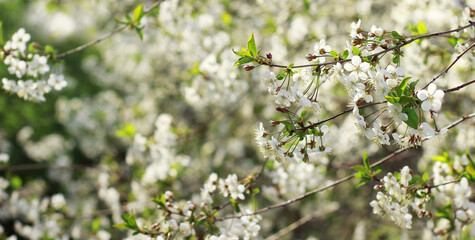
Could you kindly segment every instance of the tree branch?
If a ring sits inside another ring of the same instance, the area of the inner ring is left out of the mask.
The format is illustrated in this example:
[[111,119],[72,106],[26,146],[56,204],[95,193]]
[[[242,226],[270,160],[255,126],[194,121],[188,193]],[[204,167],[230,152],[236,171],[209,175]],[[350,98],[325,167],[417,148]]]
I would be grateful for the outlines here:
[[427,84],[421,89],[426,89],[428,86],[439,78],[445,73],[447,73],[450,68],[466,53],[475,46],[475,43],[474,43],[469,47],[468,47],[465,51],[458,55],[454,61],[447,67],[435,77]]
[[[275,208],[278,208],[286,206],[315,194],[336,186],[353,178],[354,178],[355,174],[350,175],[335,181],[325,186],[308,192],[300,196],[293,199],[290,199],[284,202],[273,205],[254,211],[253,213],[240,215],[234,215],[221,218],[217,218],[216,221],[223,221],[228,219],[239,218],[243,216],[259,214]],[[392,159],[396,156],[410,149],[409,147],[405,147],[398,150],[389,155],[382,159],[372,164],[371,163],[371,168],[378,166]],[[446,129],[450,129],[454,127],[467,119],[475,117],[475,113],[472,113],[461,118],[447,126]],[[430,138],[424,138],[422,141],[428,140]]]
[[[81,51],[102,41],[116,34],[117,33],[122,31],[128,27],[128,25],[121,25],[105,35],[98,38],[85,44],[60,54],[56,55],[56,60],[59,60],[67,56],[77,52]],[[156,0],[156,2],[151,5],[145,10],[144,11],[144,15],[156,8],[165,0]]]
[[[419,39],[422,39],[431,37],[435,36],[439,36],[455,32],[458,32],[470,27],[475,26],[475,22],[470,22],[469,24],[455,29],[427,34],[422,35],[413,37],[408,40],[401,43],[393,47],[388,48],[380,52],[369,55],[363,57],[371,57],[378,56],[380,55],[402,47],[407,45]],[[316,64],[295,65],[291,68],[295,68],[314,67],[319,66],[332,65],[338,63],[342,63],[351,61],[351,59],[343,59],[341,60],[335,61]],[[263,65],[266,65],[271,67],[286,68],[287,68],[287,66],[270,63],[265,63],[264,61]]]

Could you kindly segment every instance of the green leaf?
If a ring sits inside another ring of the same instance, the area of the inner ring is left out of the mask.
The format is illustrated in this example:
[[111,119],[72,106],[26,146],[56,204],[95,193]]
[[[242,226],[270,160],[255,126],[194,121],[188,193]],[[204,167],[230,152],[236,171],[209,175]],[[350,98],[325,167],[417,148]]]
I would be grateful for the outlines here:
[[392,36],[395,38],[402,38],[402,36],[396,31],[392,31]]
[[355,188],[358,188],[364,185],[369,182],[371,181],[366,179],[361,179],[357,185],[356,184]]
[[248,50],[250,51],[253,56],[258,56],[258,54],[255,41],[253,34],[252,33],[248,40],[247,45]]
[[46,45],[45,48],[45,52],[50,54],[54,54],[55,53],[54,48],[50,45]]
[[0,21],[0,45],[3,45],[3,30],[2,21]]
[[234,49],[231,50],[235,53],[235,54],[239,56],[244,57],[248,56],[251,57],[249,52],[246,48],[245,50],[243,47],[241,51],[234,51]]
[[143,40],[143,33],[142,29],[136,28],[136,32],[137,32],[141,40]]
[[13,176],[10,181],[10,183],[13,189],[17,189],[21,188],[23,184],[22,179],[18,176]]
[[118,228],[125,229],[129,229],[128,225],[125,223],[121,223],[113,225],[113,227]]
[[231,25],[232,21],[232,15],[227,12],[223,12],[221,16],[221,19],[224,24],[224,25],[229,26]]
[[134,125],[127,123],[124,127],[116,131],[116,136],[120,138],[127,137],[131,137],[135,136],[136,131]]
[[417,28],[418,33],[422,35],[422,34],[426,34],[427,33],[427,29],[425,24],[423,23],[425,22],[420,21],[419,23],[418,21]]
[[332,50],[330,51],[330,55],[336,59],[338,59],[338,53],[336,51]]
[[127,24],[132,24],[133,22],[132,16],[131,18],[129,15],[127,15],[125,16],[128,21],[128,22],[125,23]]
[[400,59],[400,57],[401,56],[397,55],[393,57],[392,62],[396,64],[398,64]]
[[400,97],[399,103],[403,106],[404,106],[415,101],[415,99],[407,96],[404,96]]
[[447,39],[449,43],[452,47],[456,46],[458,42],[458,39],[452,37],[448,37]]
[[349,53],[348,49],[347,51],[346,49],[342,54],[341,58],[344,59],[346,59],[348,57]]
[[122,214],[121,217],[124,221],[127,227],[134,230],[138,229],[138,226],[136,222],[135,218],[133,214],[129,214],[125,213],[126,214]]
[[355,45],[353,48],[353,54],[357,56],[359,56],[361,53],[359,49],[359,47],[358,49]]
[[442,155],[433,156],[431,159],[433,161],[438,161],[444,163],[449,163],[450,161],[450,157],[448,153],[447,152],[443,152]]
[[236,213],[240,213],[241,211],[239,205],[238,201],[237,203],[235,199],[231,198],[230,197],[230,201],[232,205],[233,206]]
[[138,23],[136,24],[140,24],[141,18],[143,17],[144,13],[143,8],[143,4],[138,5],[136,8],[135,8],[133,12],[133,16],[135,20]]
[[121,24],[127,24],[127,22],[125,21],[118,20],[120,19],[116,16],[114,18],[116,22],[117,22]]
[[302,119],[305,118],[305,117],[307,113],[306,109],[305,111],[304,109],[301,113],[301,117]]
[[369,164],[367,155],[367,151],[366,150],[363,154],[363,162],[366,169],[371,170],[370,164]]
[[252,62],[255,60],[251,57],[245,56],[247,57],[243,57],[239,59],[238,59],[234,65],[235,66],[241,65],[247,63]]
[[96,232],[100,229],[101,223],[101,218],[99,217],[97,217],[92,221],[91,226],[91,230],[92,232]]
[[429,180],[429,176],[427,172],[423,174],[422,178],[423,182],[427,182]]
[[417,113],[412,109],[410,108],[404,108],[402,111],[402,112],[407,114],[408,118],[406,121],[404,121],[408,126],[414,129],[417,129],[419,124],[418,117]]
[[411,79],[411,77],[407,77],[403,79],[400,84],[396,87],[396,91],[398,96],[402,96],[405,89],[409,80]]
[[358,165],[351,167],[351,168],[359,172],[366,173],[368,169],[364,166],[362,165]]
[[415,87],[419,81],[419,79],[415,81],[410,83],[409,85],[411,89],[415,89]]
[[390,96],[385,96],[385,99],[389,102],[393,104],[396,104],[397,102],[395,98],[396,97]]

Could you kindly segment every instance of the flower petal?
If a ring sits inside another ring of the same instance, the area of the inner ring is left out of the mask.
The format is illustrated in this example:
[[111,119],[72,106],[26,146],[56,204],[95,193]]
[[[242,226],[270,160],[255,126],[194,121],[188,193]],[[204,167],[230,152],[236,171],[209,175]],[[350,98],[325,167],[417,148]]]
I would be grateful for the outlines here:
[[421,109],[422,107],[423,111],[427,111],[426,112],[430,110],[432,106],[432,103],[429,101],[428,100],[424,101],[421,105]]
[[353,56],[351,61],[354,66],[357,67],[362,63],[360,62],[362,62],[360,57],[358,56]]
[[435,98],[432,102],[432,110],[437,111],[439,111],[441,107],[441,103],[442,104],[440,100],[436,99]]
[[421,100],[423,101],[427,99],[428,97],[428,92],[425,90],[421,90],[417,93],[417,97]]
[[439,99],[440,100],[444,97],[445,93],[441,90],[436,90],[438,91],[435,91],[434,95],[433,95],[435,99]]
[[432,83],[428,86],[428,90],[427,88],[429,94],[432,95],[434,94],[437,89],[437,86],[433,83]]

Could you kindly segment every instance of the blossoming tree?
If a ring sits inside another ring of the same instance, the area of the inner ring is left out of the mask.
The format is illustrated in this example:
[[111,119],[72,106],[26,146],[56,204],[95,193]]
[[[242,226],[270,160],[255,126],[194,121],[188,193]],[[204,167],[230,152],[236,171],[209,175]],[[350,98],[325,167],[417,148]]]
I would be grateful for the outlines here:
[[2,89],[0,102],[0,239],[348,239],[412,238],[437,239],[469,239],[475,237],[475,206],[471,186],[475,180],[473,105],[475,99],[473,78],[475,22],[475,2],[448,0],[382,3],[375,1],[285,1],[261,0],[240,2],[227,0],[73,1],[0,1],[0,46]]

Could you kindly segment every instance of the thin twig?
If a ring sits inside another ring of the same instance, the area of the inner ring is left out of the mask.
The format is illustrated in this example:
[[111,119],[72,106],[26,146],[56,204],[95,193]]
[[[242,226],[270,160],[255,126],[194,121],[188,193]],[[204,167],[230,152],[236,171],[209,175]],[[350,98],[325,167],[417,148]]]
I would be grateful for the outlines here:
[[439,78],[444,74],[448,72],[448,71],[459,59],[471,49],[475,46],[475,43],[474,43],[469,47],[465,50],[465,51],[458,55],[454,61],[447,67],[435,77],[428,83],[421,89],[426,89],[428,86]]
[[460,182],[461,179],[456,179],[458,180],[454,180],[447,182],[436,185],[434,185],[426,187],[427,189],[438,188],[438,187],[454,183]]
[[472,80],[468,82],[456,87],[449,89],[443,90],[445,94],[446,93],[456,91],[473,83],[475,83],[475,80]]
[[[340,116],[353,111],[355,109],[351,108],[349,108],[333,116],[318,122],[312,124],[299,129],[297,130],[302,130],[311,129],[319,125],[334,119]],[[360,106],[359,105],[359,109],[365,108],[367,107],[385,103],[387,103],[387,101],[383,101],[381,102],[376,102],[370,103]]]
[[[287,200],[287,201],[273,205],[257,210],[250,214],[234,215],[216,219],[216,221],[223,221],[228,219],[239,218],[243,216],[259,214],[265,212],[269,210],[286,206],[315,194],[336,186],[353,178],[354,178],[355,174],[350,175],[335,181],[323,187],[313,190],[302,195],[296,198]],[[390,160],[396,156],[410,149],[409,147],[405,147],[398,150],[389,155],[375,163],[371,164],[371,168],[378,166]],[[475,113],[472,113],[457,120],[446,127],[448,130],[454,127],[467,119],[475,117]],[[422,141],[428,140],[430,138],[424,138]]]
[[[398,49],[411,43],[417,40],[431,37],[435,36],[439,36],[455,32],[458,32],[475,25],[475,22],[470,22],[469,24],[455,29],[427,34],[422,35],[410,38],[410,39],[399,44],[393,47],[388,48],[380,52],[376,53],[366,56],[364,57],[374,57],[391,51],[395,49]],[[315,67],[318,66],[332,65],[338,63],[342,63],[351,61],[351,59],[340,59],[342,60],[335,61],[316,64],[295,65],[291,68]],[[265,63],[264,61],[263,65],[266,65],[272,67],[287,68],[287,66],[275,64],[273,63]]]
[[[60,54],[56,55],[56,60],[59,60],[67,56],[77,52],[81,51],[102,41],[116,34],[117,33],[122,31],[128,27],[128,25],[121,25],[105,35],[98,38],[85,44]],[[157,0],[156,2],[151,5],[145,10],[144,11],[144,15],[156,8],[165,0]]]
[[43,164],[23,164],[25,165],[8,166],[4,166],[0,167],[0,171],[25,171],[29,170],[48,169],[58,169],[77,170],[85,170],[93,168],[97,167],[96,166],[78,165],[63,165]]
[[303,217],[289,225],[284,228],[280,230],[276,233],[266,238],[265,240],[276,240],[293,231],[297,228],[308,222],[313,219],[327,214],[336,210],[338,208],[335,206],[330,206],[330,208],[329,209],[319,210],[310,215],[306,216]]

